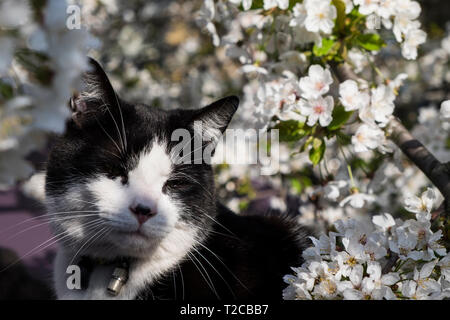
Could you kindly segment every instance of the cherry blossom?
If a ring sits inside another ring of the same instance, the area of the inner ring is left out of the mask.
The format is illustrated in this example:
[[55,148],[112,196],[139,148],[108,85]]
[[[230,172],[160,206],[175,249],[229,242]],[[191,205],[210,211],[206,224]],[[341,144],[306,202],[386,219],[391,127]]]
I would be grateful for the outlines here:
[[321,31],[327,34],[331,33],[334,24],[333,20],[337,18],[337,11],[335,6],[331,5],[331,0],[306,0],[305,4],[307,15],[305,22],[305,26],[308,31],[313,32],[317,32]]
[[378,147],[383,143],[384,139],[384,132],[380,129],[378,127],[372,126],[366,124],[362,124],[358,129],[355,134],[352,138],[352,143],[354,147],[355,152],[364,152],[370,150],[376,149]]
[[334,101],[331,96],[324,97],[320,97],[306,101],[301,99],[299,108],[302,115],[308,117],[307,125],[312,126],[318,122],[322,127],[326,127],[331,123],[332,119],[332,113],[334,106]]
[[308,76],[301,78],[299,82],[299,86],[302,91],[302,97],[309,99],[316,99],[325,94],[329,91],[330,86],[333,82],[331,74],[329,70],[324,68],[319,65],[312,65],[309,69]]
[[340,96],[340,100],[344,107],[346,111],[351,111],[360,109],[365,108],[369,105],[370,100],[370,96],[366,93],[359,91],[357,83],[353,80],[347,80],[340,84],[339,90]]

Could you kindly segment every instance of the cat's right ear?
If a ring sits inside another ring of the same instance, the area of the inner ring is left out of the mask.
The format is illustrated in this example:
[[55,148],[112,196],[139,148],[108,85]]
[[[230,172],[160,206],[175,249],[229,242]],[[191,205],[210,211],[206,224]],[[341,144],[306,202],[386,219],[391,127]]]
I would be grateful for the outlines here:
[[111,84],[105,72],[99,63],[95,60],[89,57],[88,58],[88,69],[82,76],[81,88],[79,92],[75,92],[71,98],[69,104],[69,106],[72,112],[72,119],[80,127],[91,120],[96,117],[97,114],[109,109],[115,109],[119,102],[118,97]]

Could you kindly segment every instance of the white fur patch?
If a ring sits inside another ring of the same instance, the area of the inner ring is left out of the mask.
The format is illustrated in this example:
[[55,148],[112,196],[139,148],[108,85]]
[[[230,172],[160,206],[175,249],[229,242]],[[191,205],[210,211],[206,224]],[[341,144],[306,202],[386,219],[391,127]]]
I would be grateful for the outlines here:
[[[62,199],[51,199],[52,206],[65,206],[76,208],[83,206],[83,201],[93,203],[99,211],[98,216],[104,219],[104,225],[112,230],[101,241],[112,246],[113,250],[103,250],[95,249],[95,245],[88,249],[91,255],[113,259],[120,256],[127,256],[137,258],[136,262],[130,266],[130,278],[118,297],[109,296],[106,290],[112,271],[113,266],[99,266],[92,271],[89,287],[86,291],[76,290],[69,290],[66,285],[67,276],[66,271],[68,265],[74,256],[74,252],[66,247],[59,249],[55,263],[55,273],[54,277],[57,294],[60,299],[133,299],[139,291],[156,278],[177,265],[195,244],[197,232],[195,228],[179,221],[179,217],[182,209],[175,201],[161,191],[171,171],[172,164],[170,156],[166,152],[164,146],[154,143],[151,148],[141,153],[138,157],[136,167],[128,173],[128,184],[122,184],[120,178],[112,179],[102,175],[94,177],[85,184],[72,186]],[[140,226],[137,219],[130,211],[129,207],[138,204],[147,206],[158,213]],[[83,232],[79,222],[67,221],[62,223],[64,229],[69,230],[78,229],[76,239],[80,244],[85,243],[88,233]]]
[[158,144],[154,144],[149,152],[145,151],[140,154],[137,161],[137,166],[128,173],[128,182],[125,186],[121,183],[120,178],[110,179],[105,176],[99,176],[92,180],[88,185],[88,189],[94,196],[96,205],[101,212],[100,216],[106,219],[115,227],[123,231],[135,231],[139,228],[139,224],[137,220],[129,210],[130,206],[134,206],[140,204],[149,207],[158,213],[142,225],[140,230],[145,234],[150,236],[157,232],[165,232],[172,228],[178,217],[178,209],[173,200],[168,195],[163,193],[162,189],[170,173],[171,167],[171,161],[169,156],[165,151],[164,147]]
[[164,273],[176,267],[186,255],[188,251],[194,247],[196,243],[195,239],[196,233],[191,227],[181,225],[181,226],[167,236],[153,253],[146,258],[140,259],[130,265],[129,275],[129,279],[117,296],[113,296],[108,293],[107,289],[114,267],[108,265],[95,267],[90,276],[89,282],[89,286],[87,290],[68,289],[66,283],[69,276],[66,272],[67,267],[71,259],[70,255],[62,249],[58,251],[54,266],[55,273],[54,275],[55,287],[58,299],[65,300],[104,300],[111,299],[126,300],[135,299],[139,293],[143,289]]

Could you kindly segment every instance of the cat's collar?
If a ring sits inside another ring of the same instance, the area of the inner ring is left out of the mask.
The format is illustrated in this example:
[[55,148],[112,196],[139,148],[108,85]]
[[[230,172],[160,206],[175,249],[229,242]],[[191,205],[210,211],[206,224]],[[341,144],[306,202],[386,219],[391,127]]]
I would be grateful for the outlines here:
[[92,271],[95,266],[114,265],[114,268],[108,285],[105,289],[110,295],[117,296],[127,281],[129,277],[129,267],[131,262],[131,258],[126,257],[122,257],[111,260],[101,258],[97,258],[86,256],[82,256],[78,262],[82,275],[81,279],[82,279],[81,283],[82,289],[87,289],[89,285],[89,281]]

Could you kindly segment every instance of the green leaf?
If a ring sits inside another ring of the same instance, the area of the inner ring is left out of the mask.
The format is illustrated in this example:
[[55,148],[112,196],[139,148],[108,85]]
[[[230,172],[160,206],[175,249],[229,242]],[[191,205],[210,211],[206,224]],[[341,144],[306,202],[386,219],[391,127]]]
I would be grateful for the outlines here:
[[384,41],[379,35],[375,34],[361,34],[356,37],[356,43],[361,47],[369,51],[377,51],[381,49],[381,48],[385,46],[385,42]]
[[321,161],[324,155],[326,147],[325,141],[322,139],[315,138],[313,142],[312,148],[310,149],[309,156],[310,159],[313,164],[316,165]]
[[346,12],[345,14],[346,8],[345,3],[341,0],[333,0],[332,3],[336,8],[337,10],[337,16],[335,24],[335,27],[338,29],[336,30],[343,31],[345,28],[345,24]]
[[297,193],[297,194],[301,194],[301,193],[303,189],[303,187],[300,181],[294,178],[291,179],[291,184],[294,189]]
[[310,178],[308,176],[304,175],[300,175],[300,176],[290,178],[291,185],[297,194],[302,194],[303,190],[308,187],[311,186],[312,186],[312,182]]
[[301,147],[300,150],[300,152],[304,152],[307,148],[313,141],[314,137],[313,136],[309,136]]
[[351,136],[348,135],[340,131],[335,131],[335,133],[338,143],[342,145],[347,145],[351,143]]
[[10,85],[6,83],[0,81],[0,93],[1,97],[2,97],[7,100],[12,98],[13,96],[13,87]]
[[335,41],[331,39],[322,39],[322,45],[323,46],[319,47],[315,44],[313,48],[313,52],[315,56],[319,56],[318,57],[327,55],[331,50],[332,49],[334,44],[335,44]]
[[279,135],[280,141],[285,142],[290,142],[297,141],[304,137],[309,132],[311,128],[305,127],[304,123],[298,121],[292,120],[284,121],[277,124],[274,128],[279,130]]
[[[250,10],[261,9],[262,9],[264,5],[264,1],[262,0],[253,0],[251,5]],[[239,9],[243,11],[244,10],[242,6],[242,3],[239,7]]]
[[339,105],[340,106],[335,107],[332,115],[333,119],[331,123],[327,126],[328,131],[333,131],[341,128],[348,120],[353,113],[353,111],[349,111],[349,112],[345,111],[344,107]]

